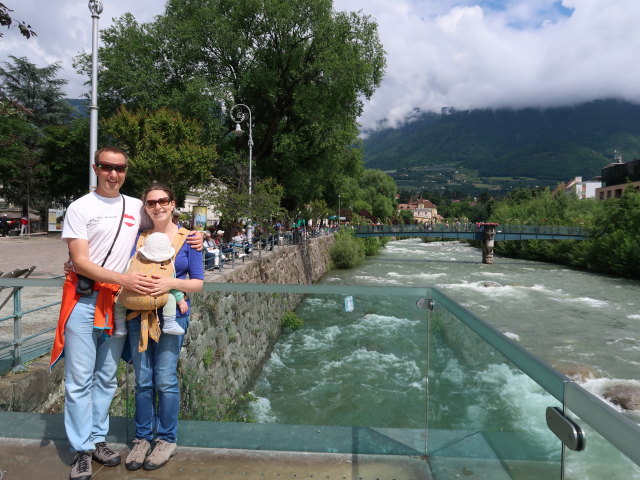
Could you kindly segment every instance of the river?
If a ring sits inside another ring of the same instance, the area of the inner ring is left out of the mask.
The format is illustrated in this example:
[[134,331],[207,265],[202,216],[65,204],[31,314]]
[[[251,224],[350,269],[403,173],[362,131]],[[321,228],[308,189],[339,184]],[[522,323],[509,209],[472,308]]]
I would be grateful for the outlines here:
[[[640,282],[582,272],[557,265],[496,257],[492,265],[482,265],[480,250],[459,242],[422,243],[419,238],[390,242],[381,252],[356,269],[330,271],[321,283],[353,285],[434,286],[548,363],[554,365],[572,362],[588,367],[593,375],[580,381],[584,387],[599,396],[610,385],[622,383],[639,386],[637,370],[640,363]],[[424,325],[414,303],[370,305],[355,317],[335,313],[338,299],[306,298],[297,311],[305,321],[305,327],[281,338],[256,384],[255,393],[258,399],[253,412],[259,422],[372,425],[372,419],[393,415],[392,426],[417,427],[424,419],[417,413],[397,405],[409,405],[424,393],[426,372],[419,359],[406,352],[421,352]],[[501,380],[522,405],[517,421],[527,420],[532,408],[543,408],[548,399],[537,396],[520,376],[501,369],[483,372],[483,376],[501,376]],[[341,395],[339,384],[346,379],[352,381],[364,372],[369,376],[366,383],[377,387]],[[359,417],[349,412],[354,403],[379,406],[380,411],[369,408]],[[445,366],[452,378],[463,374],[458,364]],[[479,412],[468,408],[463,413],[472,424]],[[531,428],[546,430],[543,419]]]

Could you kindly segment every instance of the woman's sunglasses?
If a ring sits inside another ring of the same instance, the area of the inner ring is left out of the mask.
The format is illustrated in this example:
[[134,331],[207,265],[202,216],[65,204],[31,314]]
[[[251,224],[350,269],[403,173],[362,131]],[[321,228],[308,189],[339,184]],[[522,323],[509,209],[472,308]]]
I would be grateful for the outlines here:
[[113,170],[114,170],[118,173],[122,173],[126,172],[128,166],[123,164],[119,165],[114,165],[114,164],[99,162],[101,163],[96,163],[96,166],[103,171],[109,173]]
[[168,206],[171,202],[171,201],[169,197],[165,197],[155,200],[145,200],[144,205],[149,208],[154,208],[157,204],[163,207]]

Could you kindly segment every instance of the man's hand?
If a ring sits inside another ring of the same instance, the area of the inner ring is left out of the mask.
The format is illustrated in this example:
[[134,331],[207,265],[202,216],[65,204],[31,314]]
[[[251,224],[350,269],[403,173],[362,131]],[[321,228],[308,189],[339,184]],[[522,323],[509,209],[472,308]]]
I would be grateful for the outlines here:
[[204,232],[192,230],[189,233],[186,241],[190,246],[198,251],[202,251],[203,247],[204,237]]
[[72,261],[70,257],[65,263],[64,261],[63,267],[65,275],[75,271],[75,269]]
[[123,275],[121,284],[124,289],[140,294],[147,295],[151,294],[151,292],[155,287],[155,283],[152,279],[147,276],[143,274],[138,272],[128,273]]

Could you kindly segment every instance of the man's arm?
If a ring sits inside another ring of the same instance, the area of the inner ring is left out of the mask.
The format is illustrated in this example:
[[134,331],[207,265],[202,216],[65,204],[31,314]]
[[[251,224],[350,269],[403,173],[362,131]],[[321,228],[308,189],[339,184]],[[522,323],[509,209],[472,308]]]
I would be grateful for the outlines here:
[[198,251],[202,251],[203,248],[204,232],[200,231],[189,231],[186,241],[190,246]]
[[118,284],[129,290],[142,294],[147,294],[149,288],[155,285],[148,278],[139,273],[123,274],[106,269],[90,261],[89,256],[88,240],[77,238],[68,238],[67,241],[70,256],[76,272],[99,282],[107,283]]

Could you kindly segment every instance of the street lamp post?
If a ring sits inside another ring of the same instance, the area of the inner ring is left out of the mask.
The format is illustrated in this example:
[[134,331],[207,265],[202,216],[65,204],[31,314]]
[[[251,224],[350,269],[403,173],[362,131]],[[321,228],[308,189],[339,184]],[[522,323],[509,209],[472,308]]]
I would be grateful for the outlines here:
[[[244,132],[241,128],[240,124],[247,119],[248,129],[249,166],[248,192],[249,194],[249,203],[251,208],[252,182],[252,150],[253,146],[252,129],[252,119],[251,110],[246,104],[235,104],[230,111],[230,116],[232,120],[236,125],[234,132],[235,137],[241,136]],[[247,236],[250,243],[253,241],[253,229],[250,220],[247,230],[248,235]]]
[[90,144],[89,167],[89,191],[94,191],[97,186],[97,180],[96,175],[92,167],[94,155],[97,149],[98,116],[97,95],[97,72],[98,50],[98,24],[99,16],[103,10],[103,3],[99,0],[89,0],[88,5],[92,18],[92,69],[91,92],[90,117]]
[[341,199],[341,195],[338,195],[339,200],[338,209],[338,227],[340,227],[340,215],[341,217],[340,210],[341,210],[340,205]]

